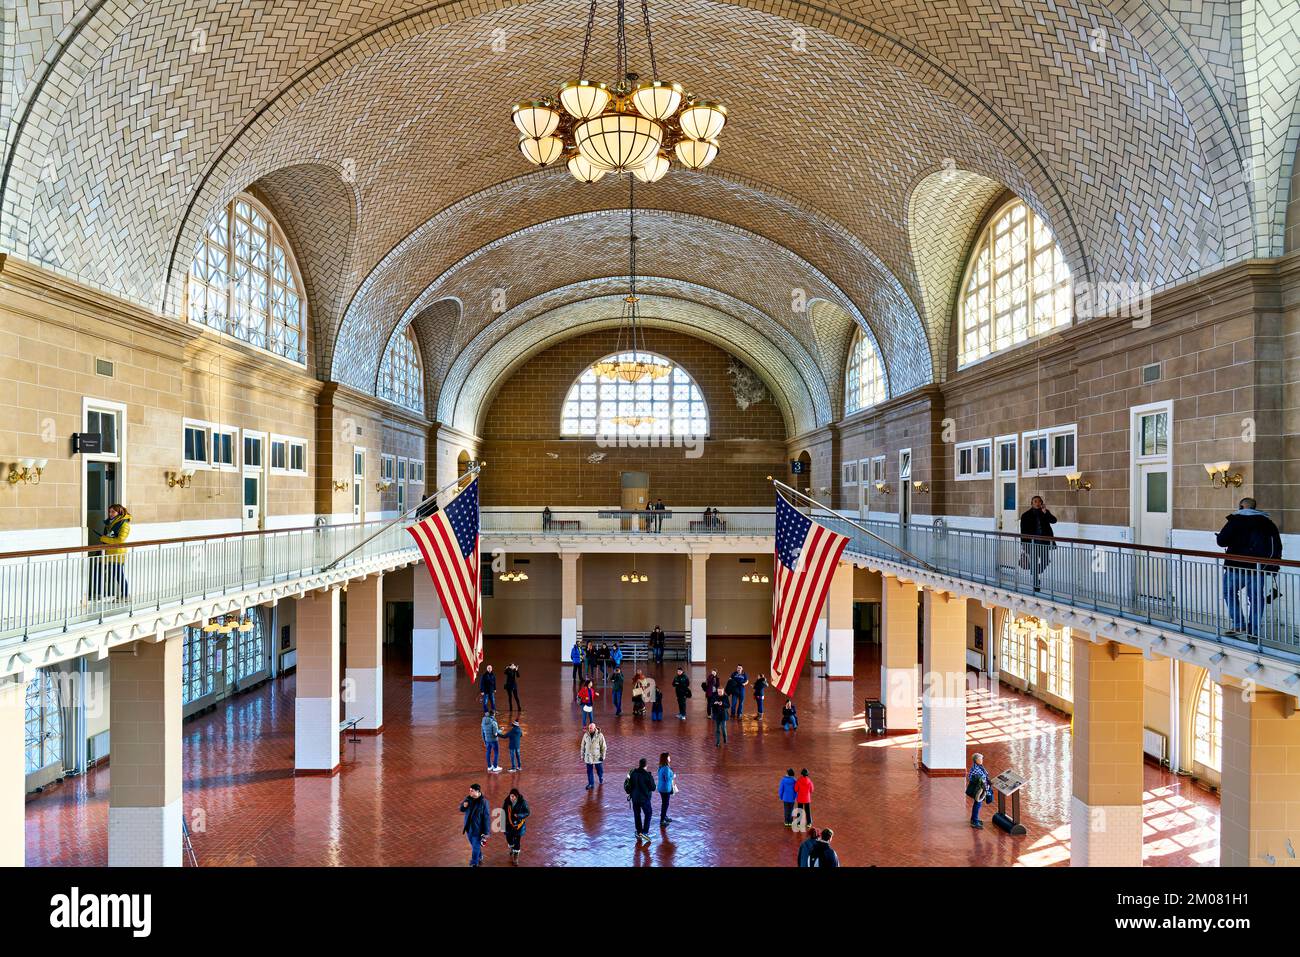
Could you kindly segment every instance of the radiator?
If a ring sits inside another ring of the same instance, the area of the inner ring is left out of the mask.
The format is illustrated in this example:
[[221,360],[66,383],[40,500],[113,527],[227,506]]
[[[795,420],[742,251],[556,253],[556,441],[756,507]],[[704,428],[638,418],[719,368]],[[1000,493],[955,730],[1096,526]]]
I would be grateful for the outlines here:
[[109,729],[92,736],[88,739],[87,756],[88,764],[92,766],[109,754],[110,733]]
[[966,652],[966,663],[968,667],[973,668],[981,672],[985,672],[985,653],[967,647]]
[[1166,761],[1168,748],[1167,737],[1163,734],[1148,728],[1144,728],[1143,735],[1143,745],[1144,753],[1151,756],[1158,762]]

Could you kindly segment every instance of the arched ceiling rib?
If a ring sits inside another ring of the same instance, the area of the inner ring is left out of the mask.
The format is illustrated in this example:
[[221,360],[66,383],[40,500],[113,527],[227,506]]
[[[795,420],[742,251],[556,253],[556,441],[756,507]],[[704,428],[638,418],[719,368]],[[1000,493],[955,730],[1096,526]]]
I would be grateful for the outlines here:
[[[1198,11],[1096,0],[991,0],[975,10],[964,0],[847,0],[837,11],[799,2],[680,0],[655,18],[662,71],[737,108],[715,171],[692,180],[748,186],[753,202],[703,213],[793,248],[807,233],[782,202],[839,225],[796,254],[823,272],[866,317],[891,365],[889,335],[905,333],[875,313],[902,302],[925,319],[932,345],[935,323],[909,239],[909,187],[945,161],[1008,185],[1047,218],[1078,280],[1144,280],[1160,286],[1274,244],[1295,138],[1293,77],[1295,5],[1282,0],[1249,0],[1238,17],[1227,0],[1210,0]],[[5,154],[0,232],[5,249],[137,301],[174,310],[180,280],[205,219],[239,188],[309,162],[347,171],[359,203],[358,247],[341,256],[337,236],[315,235],[296,251],[307,270],[338,270],[339,299],[362,311],[379,288],[356,285],[390,266],[399,243],[458,202],[518,179],[522,169],[504,112],[509,102],[553,87],[581,42],[582,17],[556,16],[557,1],[418,4],[405,0],[280,0],[273,4],[204,0],[70,2],[44,18],[40,0],[15,0],[32,25],[6,59]],[[483,242],[575,211],[562,176],[541,175],[534,205],[514,220],[478,209],[460,234],[479,241],[428,267],[434,277]],[[500,91],[499,122],[483,122],[484,100],[459,94],[467,87]],[[1229,71],[1214,34],[1217,23],[1230,31]],[[779,213],[765,228],[748,219],[760,206]],[[324,329],[321,355],[333,367],[333,329]],[[838,270],[830,243],[855,251]],[[506,31],[505,51],[492,50],[493,28]],[[914,326],[908,348],[919,351],[927,334]],[[391,332],[393,310],[370,315]],[[877,277],[856,290],[853,272]],[[315,306],[323,322],[336,308]]]

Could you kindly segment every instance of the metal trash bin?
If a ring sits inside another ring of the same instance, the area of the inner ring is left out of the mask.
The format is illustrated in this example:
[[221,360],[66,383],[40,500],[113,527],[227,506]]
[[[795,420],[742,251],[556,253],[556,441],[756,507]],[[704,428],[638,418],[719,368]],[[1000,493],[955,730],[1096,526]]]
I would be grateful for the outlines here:
[[865,702],[865,723],[868,734],[886,734],[886,709],[883,703],[877,699],[870,699]]

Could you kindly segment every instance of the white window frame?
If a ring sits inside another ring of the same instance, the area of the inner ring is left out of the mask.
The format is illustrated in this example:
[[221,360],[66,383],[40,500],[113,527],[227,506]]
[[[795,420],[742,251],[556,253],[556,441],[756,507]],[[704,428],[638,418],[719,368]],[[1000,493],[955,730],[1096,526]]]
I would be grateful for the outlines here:
[[849,462],[842,463],[842,484],[845,486],[857,486],[859,483],[859,466],[857,460]]
[[[1018,434],[1012,434],[996,436],[993,441],[994,469],[998,476],[1017,476],[1019,472],[1021,449]],[[1015,456],[1013,466],[1009,469],[1003,469],[1001,462],[1001,448],[1006,445],[1010,445]]]
[[910,482],[912,470],[912,448],[900,449],[898,454],[899,468],[899,483]]
[[[270,457],[268,463],[270,475],[296,476],[305,476],[309,474],[308,461],[308,444],[306,439],[273,433],[269,437]],[[281,443],[285,446],[284,467],[278,467],[274,465],[274,446]],[[292,467],[293,453],[294,447],[301,447],[303,466],[300,470]]]
[[885,468],[886,456],[882,454],[874,457],[870,459],[871,467],[871,481],[874,486],[874,482],[883,482],[885,479]]
[[[957,444],[954,453],[954,475],[957,481],[986,480],[992,478],[992,440],[987,438]],[[982,471],[978,469],[978,453],[981,448],[987,451],[989,458],[988,462],[989,468]],[[970,452],[971,471],[967,473],[961,472],[961,460],[963,452]]]
[[[1062,475],[1078,471],[1078,463],[1080,455],[1077,424],[1067,424],[1025,432],[1021,434],[1020,448],[1021,462],[1020,474],[1025,476]],[[1074,437],[1074,461],[1068,464],[1056,463],[1055,438],[1068,434]],[[1030,457],[1026,451],[1030,440],[1045,439],[1045,464],[1039,468],[1030,468]]]
[[[240,440],[240,465],[242,471],[257,472],[261,473],[269,468],[269,443],[267,433],[253,430],[243,430]],[[244,446],[244,442],[251,439],[260,442],[260,462],[256,464],[249,464],[246,457]]]
[[[241,470],[242,462],[242,452],[241,433],[238,428],[225,425],[212,426],[209,437],[209,450],[213,468],[220,471],[237,472]],[[223,435],[230,436],[231,462],[218,464],[215,459],[216,447],[216,437]]]
[[[182,465],[186,468],[193,468],[197,470],[213,470],[211,433],[213,429],[212,423],[186,418],[182,421],[181,454]],[[191,430],[202,433],[204,444],[205,459],[188,458],[185,449],[187,434]]]
[[390,454],[381,454],[381,481],[394,481],[395,477],[395,456]]
[[[1170,461],[1173,442],[1173,418],[1172,401],[1167,400],[1132,408],[1132,455],[1134,463],[1158,463]],[[1148,454],[1141,453],[1141,424],[1144,417],[1158,414],[1165,414],[1167,425],[1167,436],[1166,451]]]

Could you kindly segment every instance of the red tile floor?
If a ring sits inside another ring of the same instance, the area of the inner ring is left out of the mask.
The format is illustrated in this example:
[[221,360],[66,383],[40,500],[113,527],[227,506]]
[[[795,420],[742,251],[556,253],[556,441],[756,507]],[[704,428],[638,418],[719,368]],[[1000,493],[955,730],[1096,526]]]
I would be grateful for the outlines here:
[[[716,749],[698,689],[706,669],[695,666],[688,721],[679,722],[670,696],[662,724],[630,717],[630,693],[623,717],[614,718],[608,694],[598,700],[598,721],[608,738],[610,755],[604,788],[586,793],[569,667],[556,662],[558,639],[488,639],[486,658],[501,670],[512,660],[522,668],[523,773],[486,774],[478,729],[482,711],[470,683],[447,667],[440,682],[411,682],[408,657],[390,655],[385,683],[385,728],[382,735],[342,744],[343,768],[333,779],[293,776],[293,676],[233,699],[184,726],[185,804],[200,865],[464,865],[469,858],[456,807],[471,781],[481,783],[494,808],[512,786],[519,786],[532,806],[521,865],[690,865],[791,866],[799,838],[783,827],[775,789],[785,767],[808,768],[815,782],[814,823],[833,827],[844,865],[1057,865],[1069,862],[1070,722],[1025,696],[969,693],[968,750],[982,750],[991,769],[1018,768],[1030,778],[1023,812],[1029,834],[1015,839],[992,827],[973,832],[960,778],[930,778],[917,770],[918,741],[910,736],[867,740],[862,724],[862,701],[879,693],[877,648],[859,644],[855,682],[828,682],[808,667],[797,692],[801,726],[789,735],[779,729],[780,695],[769,693],[766,724],[733,723],[729,744]],[[110,765],[34,796],[26,807],[28,864],[104,865]],[[1216,865],[1218,858],[1218,800],[1187,781],[1147,767],[1145,860],[1148,865]],[[680,784],[670,812],[676,821],[646,849],[637,848],[621,778],[643,756],[654,766],[664,749],[672,753]],[[710,666],[725,676],[740,661],[752,675],[766,668],[766,641],[712,639]],[[509,866],[504,839],[495,835],[484,858],[488,866]],[[666,685],[677,666],[665,662],[658,680]]]

